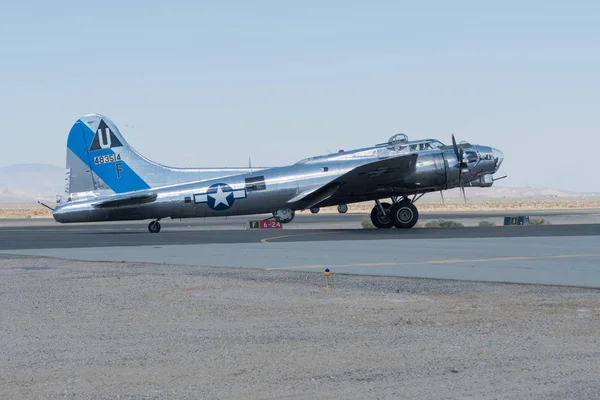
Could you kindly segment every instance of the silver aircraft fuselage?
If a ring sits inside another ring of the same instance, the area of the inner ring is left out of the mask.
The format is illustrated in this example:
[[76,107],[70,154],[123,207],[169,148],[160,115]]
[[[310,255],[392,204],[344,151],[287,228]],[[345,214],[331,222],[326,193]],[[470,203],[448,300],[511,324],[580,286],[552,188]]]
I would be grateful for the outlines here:
[[[313,207],[321,207],[401,196],[415,195],[459,187],[459,172],[464,185],[490,187],[493,183],[492,174],[496,173],[503,159],[502,151],[486,146],[466,145],[463,160],[466,164],[462,168],[452,146],[446,146],[435,139],[388,143],[370,147],[309,158],[287,166],[266,168],[189,170],[199,172],[185,174],[191,181],[181,182],[179,170],[161,166],[165,174],[178,178],[164,178],[165,183],[130,192],[115,193],[99,185],[87,191],[76,193],[71,192],[68,202],[58,204],[53,213],[55,220],[62,223],[173,218],[188,218],[245,215],[272,213],[281,209],[301,210]],[[114,168],[119,175],[118,159]],[[101,144],[106,144],[106,137],[101,138]],[[397,168],[393,161],[397,159],[400,163]],[[390,179],[381,179],[387,173]],[[110,156],[105,162],[112,162]]]

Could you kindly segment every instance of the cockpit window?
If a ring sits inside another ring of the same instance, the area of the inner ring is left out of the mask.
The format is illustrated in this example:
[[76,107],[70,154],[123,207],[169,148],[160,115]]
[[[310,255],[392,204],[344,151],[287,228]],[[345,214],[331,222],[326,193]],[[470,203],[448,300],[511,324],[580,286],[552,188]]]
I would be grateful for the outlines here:
[[467,163],[476,163],[479,161],[479,157],[476,151],[470,150],[466,150],[464,154],[467,161]]
[[489,153],[480,153],[480,159],[482,160],[491,161],[492,159],[492,155]]
[[409,147],[410,151],[418,151],[431,150],[432,148],[431,144],[428,142],[421,142],[423,143],[419,143],[411,144]]

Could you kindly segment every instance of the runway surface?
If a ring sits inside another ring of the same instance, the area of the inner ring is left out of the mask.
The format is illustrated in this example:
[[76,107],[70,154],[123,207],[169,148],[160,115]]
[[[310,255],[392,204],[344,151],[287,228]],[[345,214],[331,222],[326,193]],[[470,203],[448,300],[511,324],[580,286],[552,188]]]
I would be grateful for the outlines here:
[[296,229],[248,230],[240,228],[236,230],[211,230],[177,229],[169,230],[166,226],[159,234],[150,234],[143,225],[132,228],[111,224],[86,227],[82,225],[75,226],[67,225],[36,227],[0,227],[0,250],[103,247],[140,246],[146,245],[221,244],[294,242],[321,241],[352,241],[363,240],[372,241],[389,239],[398,241],[413,239],[464,239],[487,238],[596,236],[600,235],[600,225],[594,224],[568,225],[493,227],[469,227],[453,229],[416,228],[408,230],[399,230],[395,229],[383,230],[346,229]]
[[[501,226],[504,216],[509,216],[525,215],[533,217],[551,218],[554,224],[563,221],[570,223],[600,223],[600,209],[558,209],[556,210],[520,210],[486,211],[420,212],[420,222],[437,219],[467,221],[477,223],[482,220],[492,220]],[[324,213],[312,214],[308,212],[296,213],[295,219],[287,227],[295,229],[308,229],[312,226],[342,227],[355,228],[360,227],[360,222],[367,213],[349,213],[345,214],[333,213]],[[268,219],[269,215],[256,215],[254,216],[244,216],[182,219],[184,220],[162,220],[161,224],[166,228],[196,229],[229,228],[239,228],[246,224],[248,220]],[[98,229],[104,230],[117,229],[127,229],[144,230],[149,221],[124,221],[123,222],[93,223],[65,225],[63,227],[83,227],[87,230]],[[62,226],[50,218],[34,218],[30,219],[0,219],[0,227],[27,227]]]
[[[416,228],[409,230],[367,230],[359,228],[362,215],[304,215],[295,221],[297,229],[288,227],[278,230],[249,230],[242,227],[247,218],[230,218],[226,220],[196,220],[193,225],[185,221],[166,221],[160,234],[149,234],[145,222],[63,225],[48,222],[22,227],[0,224],[0,253],[46,256],[60,258],[100,261],[127,261],[208,266],[314,271],[321,272],[326,268],[338,273],[507,282],[600,287],[600,224],[551,225],[547,226],[473,227],[450,229]],[[335,224],[347,227],[338,229],[314,229]]]

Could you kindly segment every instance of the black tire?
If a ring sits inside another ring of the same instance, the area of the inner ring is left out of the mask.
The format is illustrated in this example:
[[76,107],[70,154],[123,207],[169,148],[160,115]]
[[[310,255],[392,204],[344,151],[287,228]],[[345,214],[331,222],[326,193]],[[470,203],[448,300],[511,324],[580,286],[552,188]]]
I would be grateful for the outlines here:
[[342,204],[337,206],[337,209],[339,213],[344,214],[348,211],[348,206],[346,204]]
[[157,221],[153,221],[149,223],[148,228],[149,232],[154,233],[159,233],[161,229],[161,226],[159,222]]
[[284,224],[286,224],[290,222],[294,219],[295,215],[295,211],[293,210],[292,209],[291,213],[290,217],[289,217],[285,219],[281,219],[274,215],[275,219],[276,220],[281,223]]
[[320,210],[320,208],[318,207],[312,207],[311,209],[310,207],[310,212],[314,214],[317,214]]
[[292,210],[292,215],[288,218],[281,222],[285,224],[286,224],[291,222],[294,218],[295,216],[295,212],[296,211]]
[[412,228],[417,222],[419,218],[419,214],[417,209],[414,204],[409,201],[402,201],[393,205],[390,210],[391,218],[393,224],[396,228],[401,229],[405,229]]
[[[381,229],[388,229],[394,226],[390,216],[389,212],[383,217],[380,209],[378,205],[375,205],[371,212],[370,217],[373,224],[376,228]],[[384,209],[389,210],[392,204],[386,203],[381,203]]]

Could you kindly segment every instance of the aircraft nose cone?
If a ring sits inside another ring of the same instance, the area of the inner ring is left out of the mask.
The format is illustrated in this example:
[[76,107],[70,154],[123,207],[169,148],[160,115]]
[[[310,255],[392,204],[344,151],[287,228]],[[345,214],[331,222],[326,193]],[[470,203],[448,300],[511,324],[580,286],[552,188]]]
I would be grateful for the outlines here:
[[498,170],[504,158],[504,153],[498,149],[492,148],[492,154],[494,158],[496,161],[496,171]]

